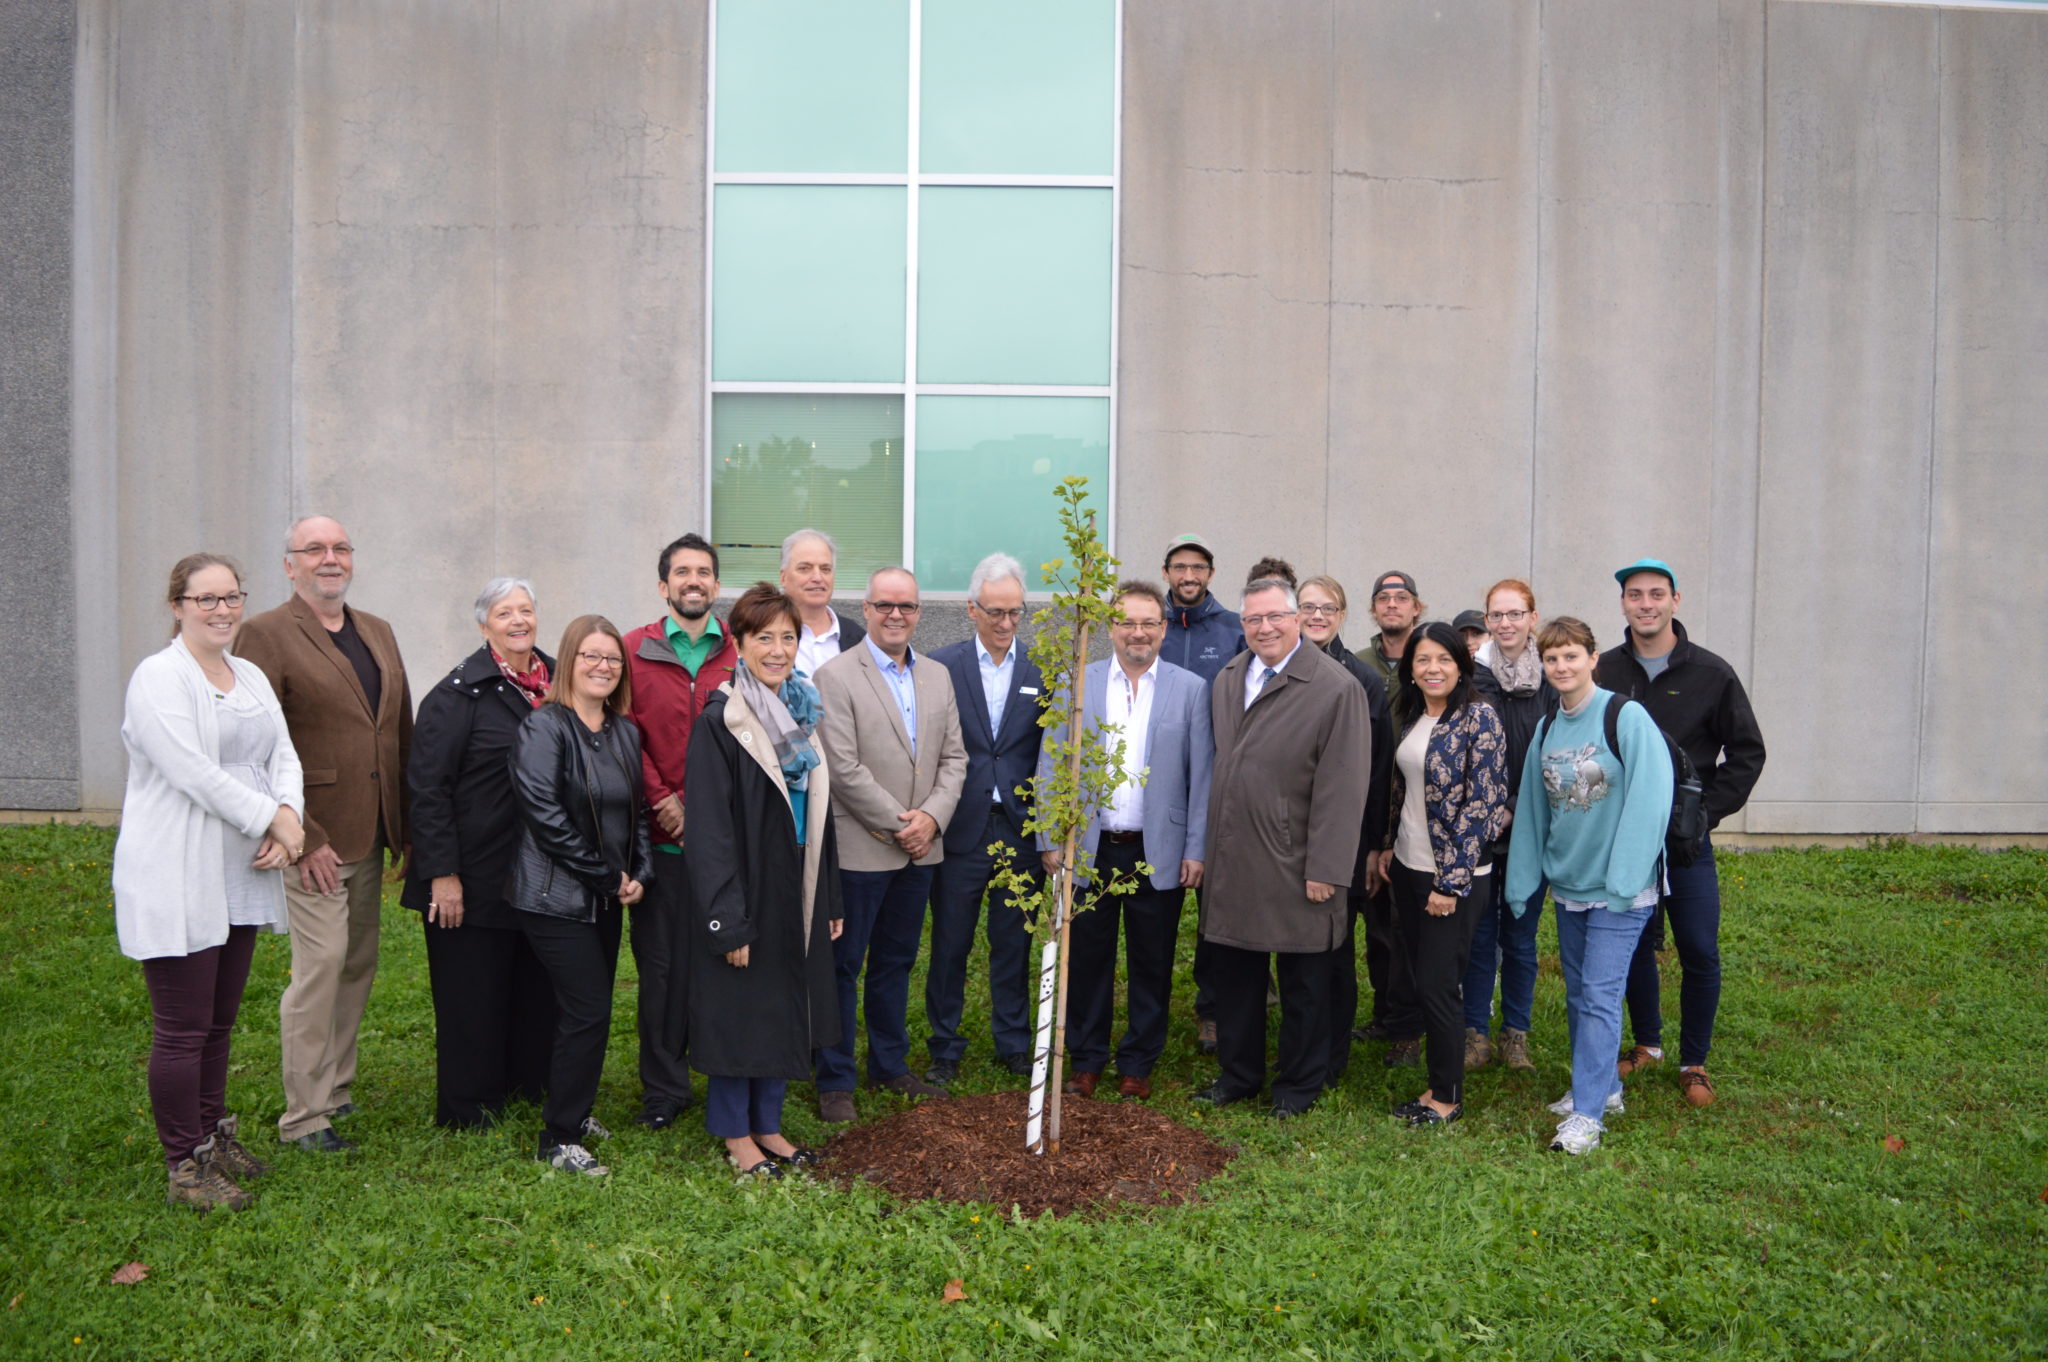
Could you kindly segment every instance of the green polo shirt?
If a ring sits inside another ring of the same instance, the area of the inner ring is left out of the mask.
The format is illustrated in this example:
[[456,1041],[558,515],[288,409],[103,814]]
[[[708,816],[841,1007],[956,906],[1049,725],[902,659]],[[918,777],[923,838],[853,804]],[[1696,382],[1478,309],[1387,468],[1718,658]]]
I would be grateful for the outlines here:
[[722,645],[722,633],[715,615],[707,617],[707,624],[700,638],[693,642],[672,613],[664,616],[665,635],[678,661],[694,678],[704,664]]

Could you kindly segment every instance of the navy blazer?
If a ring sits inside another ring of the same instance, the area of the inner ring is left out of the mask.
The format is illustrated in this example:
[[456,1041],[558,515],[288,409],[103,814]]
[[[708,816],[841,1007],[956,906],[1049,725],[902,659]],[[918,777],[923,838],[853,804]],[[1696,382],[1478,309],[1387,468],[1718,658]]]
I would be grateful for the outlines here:
[[[1145,860],[1152,868],[1153,888],[1171,891],[1179,886],[1182,860],[1206,860],[1206,833],[1214,746],[1208,682],[1196,672],[1159,660],[1146,749],[1143,826]],[[1112,658],[1090,664],[1086,670],[1083,729],[1092,734],[1104,721]],[[1097,809],[1080,836],[1080,851],[1091,857],[1096,854],[1101,834],[1101,809]],[[1040,850],[1050,849],[1050,842],[1040,833]]]
[[952,679],[968,763],[958,809],[945,830],[944,849],[948,855],[965,855],[980,848],[986,819],[968,815],[989,807],[991,787],[999,789],[1005,809],[1021,823],[1029,809],[1015,790],[1037,773],[1043,731],[1038,725],[1043,700],[1041,675],[1020,641],[1013,641],[1014,666],[1000,732],[993,732],[974,638],[936,648],[925,656],[945,667]]

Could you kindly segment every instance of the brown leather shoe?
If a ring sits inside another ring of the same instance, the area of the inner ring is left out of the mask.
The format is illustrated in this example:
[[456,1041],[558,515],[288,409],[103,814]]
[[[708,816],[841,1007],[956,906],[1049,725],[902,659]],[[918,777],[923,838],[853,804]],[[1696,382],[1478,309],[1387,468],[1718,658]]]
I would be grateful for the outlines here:
[[1623,1054],[1617,1062],[1617,1076],[1625,1079],[1635,1072],[1657,1066],[1663,1062],[1663,1055],[1643,1045],[1635,1045]]
[[827,1122],[850,1122],[856,1119],[856,1104],[853,1092],[845,1090],[825,1090],[816,1094],[820,1119]]
[[1077,1095],[1084,1098],[1093,1098],[1100,1078],[1099,1073],[1083,1072],[1074,1072],[1067,1077],[1062,1086],[1062,1093],[1070,1095]]
[[1716,1097],[1713,1084],[1704,1068],[1687,1068],[1681,1070],[1679,1077],[1680,1090],[1686,1101],[1695,1108],[1704,1107],[1713,1103]]
[[1146,1099],[1152,1096],[1152,1087],[1149,1078],[1130,1075],[1123,1075],[1120,1080],[1119,1091],[1120,1096],[1125,1098]]

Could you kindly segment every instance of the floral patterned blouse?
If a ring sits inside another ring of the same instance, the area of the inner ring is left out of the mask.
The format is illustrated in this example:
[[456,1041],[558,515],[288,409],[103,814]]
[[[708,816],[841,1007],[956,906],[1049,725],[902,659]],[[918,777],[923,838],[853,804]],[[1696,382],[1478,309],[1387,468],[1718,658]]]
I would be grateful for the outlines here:
[[[1424,804],[1436,867],[1435,891],[1455,898],[1470,894],[1474,872],[1505,826],[1509,796],[1506,731],[1498,715],[1489,704],[1476,699],[1439,719],[1429,737],[1425,766]],[[1381,842],[1382,849],[1392,848],[1405,793],[1405,781],[1396,768],[1391,780],[1390,817]]]

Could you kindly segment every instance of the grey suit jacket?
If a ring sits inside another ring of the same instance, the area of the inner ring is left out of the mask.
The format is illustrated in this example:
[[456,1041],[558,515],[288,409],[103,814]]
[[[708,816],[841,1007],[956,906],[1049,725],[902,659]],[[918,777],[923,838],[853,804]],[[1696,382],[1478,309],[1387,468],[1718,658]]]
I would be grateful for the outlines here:
[[[1206,859],[1208,806],[1214,745],[1207,683],[1196,673],[1162,660],[1158,664],[1148,732],[1142,739],[1145,770],[1143,825],[1145,860],[1152,868],[1151,884],[1158,890],[1178,888],[1181,861]],[[1094,732],[1104,722],[1112,659],[1092,663],[1086,670],[1084,732]],[[1091,857],[1097,853],[1102,827],[1102,810],[1098,807],[1080,836],[1080,850]],[[1049,760],[1041,756],[1040,776],[1050,774]],[[1122,734],[1126,745],[1140,741],[1139,735]],[[1040,850],[1051,847],[1041,833]],[[1049,736],[1064,736],[1056,729]]]
[[848,648],[820,666],[814,679],[824,711],[817,730],[833,775],[833,802],[841,870],[884,871],[905,867],[911,859],[893,839],[903,825],[897,815],[917,808],[935,819],[940,832],[918,864],[935,864],[944,859],[943,833],[961,799],[967,757],[952,682],[946,668],[919,653],[912,666],[919,729],[915,760],[899,708],[865,643]]

